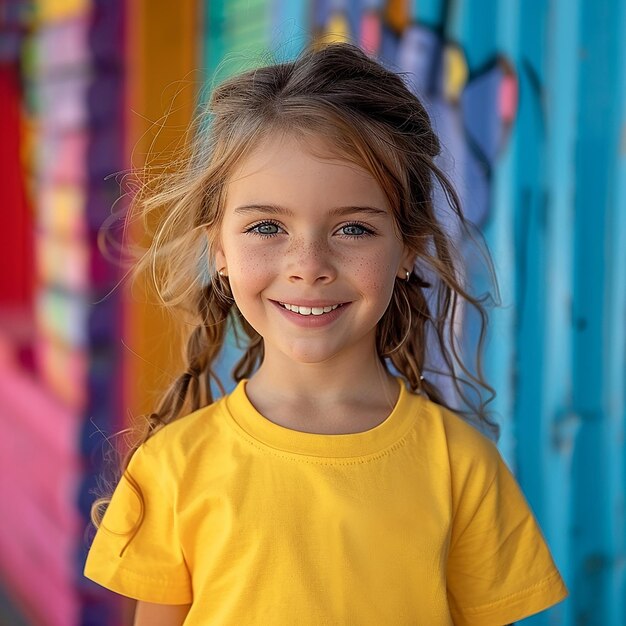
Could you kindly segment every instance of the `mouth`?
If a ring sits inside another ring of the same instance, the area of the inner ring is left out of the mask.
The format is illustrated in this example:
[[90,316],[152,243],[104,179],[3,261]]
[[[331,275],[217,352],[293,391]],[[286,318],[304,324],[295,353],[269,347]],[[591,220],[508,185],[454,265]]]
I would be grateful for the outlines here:
[[320,316],[331,312],[345,305],[342,303],[323,306],[301,306],[293,304],[281,302],[278,302],[279,305],[289,311],[304,316]]

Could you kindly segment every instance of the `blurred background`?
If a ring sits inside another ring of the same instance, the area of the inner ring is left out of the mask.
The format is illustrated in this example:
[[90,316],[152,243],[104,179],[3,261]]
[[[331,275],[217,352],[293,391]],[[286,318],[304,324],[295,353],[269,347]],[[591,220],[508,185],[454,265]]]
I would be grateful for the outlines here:
[[[540,523],[570,590],[570,599],[524,624],[626,626],[624,483],[626,472],[624,435],[626,370],[626,3],[621,0],[185,0],[0,0],[0,593],[0,624],[15,626],[128,625],[133,605],[81,577],[90,537],[89,511],[113,434],[151,407],[156,394],[178,371],[175,328],[162,312],[121,284],[121,269],[102,255],[97,246],[97,232],[113,209],[125,206],[116,174],[144,164],[149,151],[173,155],[189,121],[217,81],[248,67],[291,58],[305,46],[323,40],[352,40],[406,78],[426,103],[447,150],[441,159],[456,182],[469,218],[479,226],[490,247],[500,283],[502,306],[494,311],[486,358],[487,376],[499,393],[492,407],[501,426],[499,448],[516,475]],[[477,321],[467,316],[464,333],[471,340]],[[228,349],[220,368],[228,379]]]

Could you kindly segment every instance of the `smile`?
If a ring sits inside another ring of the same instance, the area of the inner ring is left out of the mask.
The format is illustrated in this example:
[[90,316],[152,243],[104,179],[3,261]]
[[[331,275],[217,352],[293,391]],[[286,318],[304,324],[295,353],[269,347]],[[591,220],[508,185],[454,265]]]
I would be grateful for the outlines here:
[[318,316],[328,313],[336,309],[343,304],[338,304],[321,307],[316,307],[300,306],[292,304],[280,302],[279,303],[281,306],[290,311],[305,316],[313,315]]

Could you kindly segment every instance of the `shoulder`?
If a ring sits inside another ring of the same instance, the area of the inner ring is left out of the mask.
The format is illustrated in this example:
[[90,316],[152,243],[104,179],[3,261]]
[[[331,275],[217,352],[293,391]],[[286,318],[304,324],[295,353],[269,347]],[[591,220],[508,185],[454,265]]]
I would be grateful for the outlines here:
[[473,468],[478,465],[482,465],[487,471],[495,472],[502,459],[495,443],[475,425],[449,410],[441,408],[442,421],[445,431],[451,458],[455,466]]
[[153,472],[165,480],[169,476],[180,476],[200,457],[211,457],[211,449],[219,447],[226,435],[223,418],[225,398],[221,398],[209,405],[177,419],[161,428],[136,450],[129,465],[129,469],[138,468]]
[[430,401],[425,401],[424,415],[428,416],[425,421],[429,422],[430,433],[435,441],[439,438],[441,445],[435,447],[440,450],[439,455],[446,454],[445,460],[453,522],[452,543],[468,528],[472,528],[473,532],[480,528],[486,532],[512,525],[519,519],[531,520],[532,516],[521,490],[513,474],[503,459],[495,443],[476,427],[453,412]]
[[484,489],[494,480],[504,463],[495,443],[475,425],[448,409],[423,397],[414,395],[412,398],[417,416],[416,423],[417,438],[421,443],[420,447],[421,453],[427,456],[431,465],[448,474],[453,496],[457,496],[468,487]]
[[165,441],[186,447],[196,445],[206,437],[210,437],[211,433],[217,426],[217,421],[224,409],[225,402],[228,395],[218,399],[212,403],[193,412],[178,418],[163,427],[149,439],[154,447],[160,447]]
[[451,410],[436,403],[424,397],[411,394],[415,409],[418,414],[418,428],[422,428],[424,438],[432,441],[439,440],[446,449],[452,461],[456,464],[471,464],[479,460],[483,462],[493,463],[499,460],[500,456],[496,444],[484,433],[480,430],[479,426],[470,422]]

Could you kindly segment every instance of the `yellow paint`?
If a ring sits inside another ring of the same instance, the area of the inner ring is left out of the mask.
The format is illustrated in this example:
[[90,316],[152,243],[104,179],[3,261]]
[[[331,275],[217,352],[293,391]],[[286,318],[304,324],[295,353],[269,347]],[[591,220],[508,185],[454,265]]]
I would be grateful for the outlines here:
[[37,0],[35,7],[35,15],[37,20],[41,22],[48,22],[68,19],[84,15],[89,11],[91,3],[90,0]]
[[444,92],[446,99],[452,102],[458,102],[468,78],[468,67],[464,55],[458,47],[454,46],[447,46],[444,55],[444,65],[445,69],[444,80]]
[[37,203],[39,213],[38,222],[41,228],[58,236],[70,238],[80,237],[86,228],[84,211],[86,201],[84,187],[74,184],[50,185],[42,192]]
[[350,41],[350,32],[349,23],[345,14],[341,12],[337,12],[332,15],[328,21],[323,38],[323,43],[347,42]]

